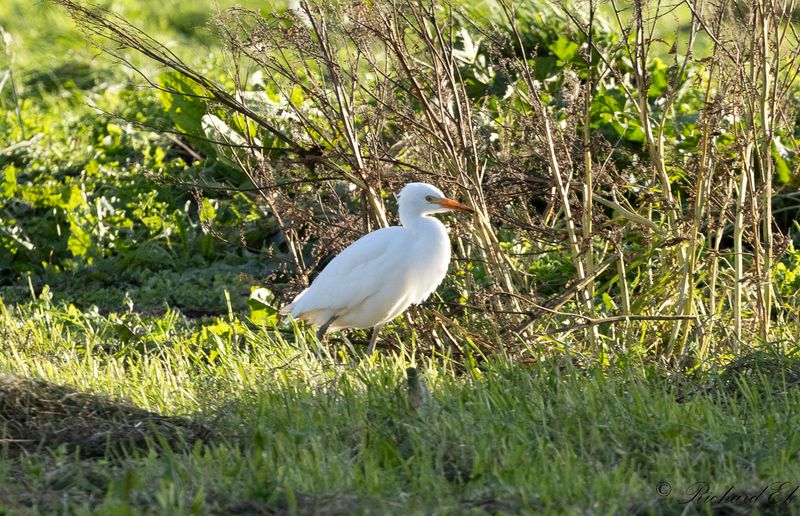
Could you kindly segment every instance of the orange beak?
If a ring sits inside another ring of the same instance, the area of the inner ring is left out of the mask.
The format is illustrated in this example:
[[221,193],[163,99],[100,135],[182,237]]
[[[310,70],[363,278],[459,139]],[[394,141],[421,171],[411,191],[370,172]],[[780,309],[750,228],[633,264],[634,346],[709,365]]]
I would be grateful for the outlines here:
[[475,211],[471,207],[449,198],[441,198],[433,201],[442,207],[455,211],[458,211],[472,213]]

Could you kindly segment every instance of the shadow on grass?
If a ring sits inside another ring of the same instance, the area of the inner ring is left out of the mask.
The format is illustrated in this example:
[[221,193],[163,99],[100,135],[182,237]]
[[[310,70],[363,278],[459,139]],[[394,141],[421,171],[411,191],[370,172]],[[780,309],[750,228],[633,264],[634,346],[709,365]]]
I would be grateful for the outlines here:
[[77,451],[81,458],[107,457],[116,452],[124,452],[135,448],[149,449],[167,446],[176,449],[189,446],[198,441],[207,439],[214,433],[205,424],[185,418],[157,414],[115,399],[81,392],[70,387],[54,385],[46,382],[21,378],[3,373],[0,377],[0,442],[7,457],[40,452],[44,449],[64,447],[71,453]]
[[782,394],[788,390],[800,387],[800,348],[793,347],[788,350],[783,350],[775,346],[769,346],[739,356],[720,369],[692,375],[682,373],[669,377],[677,386],[676,401],[682,402],[701,397],[710,397],[718,401],[730,400],[736,402],[743,397],[760,398]]

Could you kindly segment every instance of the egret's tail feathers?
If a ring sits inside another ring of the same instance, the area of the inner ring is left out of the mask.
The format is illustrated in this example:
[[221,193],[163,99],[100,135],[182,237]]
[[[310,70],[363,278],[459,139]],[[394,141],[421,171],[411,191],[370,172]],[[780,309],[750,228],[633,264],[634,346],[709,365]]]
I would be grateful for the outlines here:
[[309,310],[298,313],[292,313],[293,318],[297,320],[301,320],[318,327],[321,327],[327,323],[331,318],[331,311],[327,309],[315,309],[313,310]]
[[279,314],[282,315],[289,315],[294,309],[294,303],[289,303],[291,304],[286,305],[279,309]]

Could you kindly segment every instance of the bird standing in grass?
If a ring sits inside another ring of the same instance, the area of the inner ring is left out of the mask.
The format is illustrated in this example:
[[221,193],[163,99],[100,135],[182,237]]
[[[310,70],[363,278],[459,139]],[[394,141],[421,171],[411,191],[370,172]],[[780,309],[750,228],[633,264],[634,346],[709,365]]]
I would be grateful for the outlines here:
[[420,303],[429,297],[445,277],[450,260],[450,243],[446,227],[431,214],[453,211],[473,212],[472,208],[446,197],[437,187],[424,183],[409,183],[399,193],[398,202],[401,225],[380,229],[365,235],[345,249],[331,261],[309,286],[288,305],[282,308],[281,312],[319,327],[317,336],[320,341],[326,332],[347,328],[374,328],[366,354],[372,355],[380,328],[406,310],[410,305]]

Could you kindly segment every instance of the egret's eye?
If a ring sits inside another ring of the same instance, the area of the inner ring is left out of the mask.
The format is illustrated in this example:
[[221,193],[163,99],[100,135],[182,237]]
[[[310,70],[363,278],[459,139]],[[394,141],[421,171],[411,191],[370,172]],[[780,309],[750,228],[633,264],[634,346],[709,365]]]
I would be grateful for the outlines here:
[[433,203],[435,199],[434,196],[429,195],[425,197],[425,200],[428,202]]

